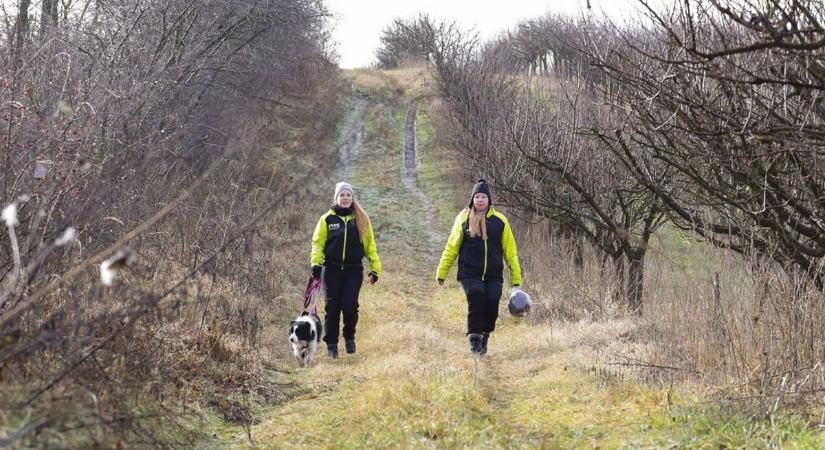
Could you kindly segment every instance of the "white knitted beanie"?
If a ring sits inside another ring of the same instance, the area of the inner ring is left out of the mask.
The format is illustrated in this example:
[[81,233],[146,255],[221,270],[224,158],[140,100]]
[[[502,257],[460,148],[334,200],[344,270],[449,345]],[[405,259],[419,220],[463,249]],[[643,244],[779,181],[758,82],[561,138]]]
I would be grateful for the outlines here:
[[338,196],[342,191],[347,190],[351,193],[354,199],[355,195],[354,191],[352,187],[349,183],[341,181],[337,183],[335,187],[334,197],[333,200],[333,204],[338,204],[337,202]]

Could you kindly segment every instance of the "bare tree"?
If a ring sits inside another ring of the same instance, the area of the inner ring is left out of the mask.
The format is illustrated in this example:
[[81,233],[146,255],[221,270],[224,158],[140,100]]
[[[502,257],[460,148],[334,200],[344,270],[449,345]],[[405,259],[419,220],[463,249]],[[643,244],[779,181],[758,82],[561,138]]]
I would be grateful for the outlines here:
[[59,0],[41,0],[40,31],[40,39],[43,40],[47,35],[50,29],[58,25],[59,11]]
[[17,7],[17,13],[16,17],[10,38],[11,64],[13,69],[19,67],[22,52],[25,44],[29,38],[30,28],[29,11],[31,4],[31,0],[20,0]]
[[434,43],[436,22],[428,15],[421,14],[417,17],[405,19],[401,18],[395,18],[390,25],[386,26],[381,32],[380,45],[375,54],[377,68],[390,69],[397,68],[406,59],[427,60],[430,48]]
[[382,31],[381,45],[376,52],[376,67],[383,69],[390,69],[397,68],[405,59],[420,60],[433,63],[433,58],[440,58],[449,55],[456,56],[470,46],[477,44],[477,37],[475,33],[462,30],[456,22],[436,21],[424,13],[415,18],[405,19],[397,18]]
[[[605,129],[598,133],[637,178],[666,203],[676,224],[696,231],[715,244],[741,252],[753,251],[770,257],[789,269],[800,268],[820,287],[824,286],[820,265],[825,255],[825,230],[822,223],[822,150],[825,140],[823,97],[825,69],[820,63],[825,46],[825,31],[821,25],[825,15],[822,2],[762,3],[743,1],[727,4],[713,1],[683,5],[667,13],[648,8],[652,29],[627,38],[630,44],[625,50],[608,52],[594,44],[590,54],[597,66],[622,86],[610,100],[626,112],[626,122],[612,130]],[[663,168],[678,177],[664,176]]]

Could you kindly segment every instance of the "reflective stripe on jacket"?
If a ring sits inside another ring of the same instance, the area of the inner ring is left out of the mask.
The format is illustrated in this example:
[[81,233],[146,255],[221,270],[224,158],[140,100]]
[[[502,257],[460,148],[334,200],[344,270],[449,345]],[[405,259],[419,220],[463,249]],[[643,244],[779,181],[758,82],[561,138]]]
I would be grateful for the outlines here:
[[378,254],[372,226],[368,224],[366,235],[363,244],[359,235],[353,215],[339,216],[332,209],[322,215],[314,231],[312,239],[311,265],[325,265],[329,267],[363,267],[362,260],[365,255],[370,261],[371,270],[380,276],[382,271],[381,263]]
[[457,216],[441,258],[437,271],[437,279],[443,280],[458,256],[458,279],[471,278],[485,280],[503,280],[503,267],[505,260],[510,270],[511,278],[511,284],[515,286],[521,284],[521,271],[518,259],[516,243],[508,219],[491,206],[486,215],[487,238],[486,242],[482,237],[469,237],[469,210],[465,209]]

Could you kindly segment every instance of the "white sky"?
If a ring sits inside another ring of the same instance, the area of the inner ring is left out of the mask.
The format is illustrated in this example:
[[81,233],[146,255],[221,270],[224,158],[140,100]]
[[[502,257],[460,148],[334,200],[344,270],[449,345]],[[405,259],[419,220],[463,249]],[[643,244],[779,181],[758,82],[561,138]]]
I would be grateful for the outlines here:
[[[473,28],[479,33],[482,40],[487,40],[516,25],[519,20],[540,16],[550,11],[577,14],[585,8],[586,0],[401,0],[327,0],[326,4],[335,16],[333,37],[338,43],[339,64],[343,68],[366,67],[372,63],[374,53],[379,44],[380,32],[396,17],[409,18],[425,12],[434,18],[457,22],[465,29]],[[599,12],[603,10],[612,16],[629,15],[635,10],[637,2],[633,0],[589,0],[594,11]]]

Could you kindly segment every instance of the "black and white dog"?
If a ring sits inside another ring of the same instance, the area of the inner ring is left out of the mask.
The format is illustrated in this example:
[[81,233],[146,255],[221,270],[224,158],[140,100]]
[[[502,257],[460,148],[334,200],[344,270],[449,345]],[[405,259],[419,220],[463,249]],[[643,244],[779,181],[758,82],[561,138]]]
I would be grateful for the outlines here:
[[307,367],[311,362],[317,350],[318,343],[322,333],[322,325],[317,315],[304,311],[300,316],[291,322],[290,329],[289,340],[293,348],[294,355],[301,363],[303,367]]

